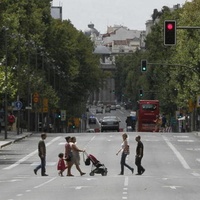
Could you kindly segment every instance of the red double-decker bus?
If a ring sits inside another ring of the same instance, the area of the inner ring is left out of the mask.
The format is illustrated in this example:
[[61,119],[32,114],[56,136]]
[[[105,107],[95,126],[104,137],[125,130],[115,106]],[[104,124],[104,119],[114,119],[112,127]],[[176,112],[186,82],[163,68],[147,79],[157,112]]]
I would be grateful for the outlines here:
[[157,100],[141,100],[137,103],[139,103],[137,112],[138,120],[138,128],[137,126],[139,132],[151,132],[155,130],[155,124],[156,116],[160,115],[159,114],[159,101]]

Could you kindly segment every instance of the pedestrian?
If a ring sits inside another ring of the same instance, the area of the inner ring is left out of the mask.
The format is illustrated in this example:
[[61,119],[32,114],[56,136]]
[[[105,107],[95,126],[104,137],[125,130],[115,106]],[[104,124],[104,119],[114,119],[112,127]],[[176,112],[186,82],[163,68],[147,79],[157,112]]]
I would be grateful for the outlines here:
[[46,173],[46,149],[45,140],[47,136],[46,133],[42,133],[41,135],[41,139],[38,144],[38,154],[40,158],[41,162],[41,164],[37,166],[34,170],[34,172],[37,176],[37,172],[41,167],[41,176],[49,176]]
[[126,160],[127,154],[128,156],[130,152],[129,147],[128,141],[127,138],[128,140],[128,135],[125,133],[123,133],[122,136],[123,141],[121,145],[121,147],[117,153],[115,154],[117,155],[121,152],[122,152],[121,157],[121,162],[120,160],[121,167],[121,171],[119,175],[124,175],[124,166],[131,170],[131,171],[133,175],[134,169],[135,168],[131,168],[127,163],[126,165]]
[[15,117],[11,111],[8,116],[8,128],[11,132],[13,128],[13,124],[15,123]]
[[65,158],[67,165],[67,176],[73,176],[71,173],[71,168],[73,164],[72,161],[72,150],[70,145],[71,139],[71,137],[69,136],[64,138],[66,139],[65,149]]
[[58,174],[62,177],[63,177],[63,173],[64,171],[67,167],[64,160],[64,154],[63,153],[59,153],[58,155],[59,159],[57,166],[57,170],[59,170]]
[[141,164],[141,161],[143,157],[144,150],[144,146],[142,142],[141,141],[141,136],[137,135],[135,139],[137,142],[136,152],[135,163],[137,167],[137,172],[139,172],[135,175],[142,175],[145,171],[145,170]]
[[166,127],[167,120],[165,116],[165,114],[163,114],[162,118],[161,131],[162,132],[164,132]]
[[153,132],[159,132],[162,122],[162,120],[159,115],[157,115],[155,121],[154,119],[155,124],[155,128]]
[[82,172],[80,168],[80,156],[79,152],[85,152],[85,150],[81,150],[77,147],[76,142],[76,137],[72,137],[71,140],[71,142],[69,143],[71,147],[72,151],[72,165],[75,164],[76,168],[79,172],[81,176],[85,175],[87,173]]

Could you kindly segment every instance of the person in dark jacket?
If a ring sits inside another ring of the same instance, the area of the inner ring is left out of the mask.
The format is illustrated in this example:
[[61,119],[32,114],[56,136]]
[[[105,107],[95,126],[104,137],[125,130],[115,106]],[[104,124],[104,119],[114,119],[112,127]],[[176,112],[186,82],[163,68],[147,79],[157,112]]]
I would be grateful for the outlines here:
[[141,143],[141,138],[138,134],[135,139],[137,142],[136,152],[135,163],[137,167],[137,172],[139,172],[135,175],[142,175],[145,171],[145,170],[141,164],[141,161],[143,157],[144,150],[144,146],[142,142]]
[[47,136],[46,133],[42,133],[41,135],[41,139],[38,144],[38,156],[40,157],[41,163],[41,164],[37,166],[34,170],[34,172],[37,176],[37,172],[41,167],[41,176],[49,176],[46,173],[46,149],[45,140]]

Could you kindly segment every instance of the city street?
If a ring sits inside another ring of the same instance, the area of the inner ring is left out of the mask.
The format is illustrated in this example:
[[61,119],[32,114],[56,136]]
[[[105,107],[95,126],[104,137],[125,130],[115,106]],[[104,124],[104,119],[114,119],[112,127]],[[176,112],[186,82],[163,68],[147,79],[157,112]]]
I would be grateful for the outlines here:
[[59,153],[64,151],[65,137],[73,134],[49,134],[46,140],[47,150],[47,169],[48,177],[41,177],[39,171],[37,176],[33,172],[34,167],[39,163],[39,159],[37,155],[37,145],[40,135],[36,134],[14,144],[7,146],[0,150],[0,174],[1,200],[31,200],[40,199],[44,200],[48,199],[51,200],[69,198],[80,200],[84,199],[95,200],[134,199],[138,200],[143,199],[156,199],[160,200],[175,199],[185,200],[198,199],[200,194],[199,190],[200,178],[200,158],[199,154],[200,150],[200,138],[191,133],[140,133],[145,149],[143,161],[143,165],[146,170],[142,176],[136,176],[137,171],[134,162],[135,151],[136,143],[134,139],[138,133],[134,132],[129,132],[130,154],[128,157],[127,163],[135,167],[134,175],[126,168],[124,176],[119,176],[120,168],[120,155],[116,156],[116,153],[120,147],[121,141],[121,132],[108,132],[104,133],[75,133],[72,135],[77,137],[77,144],[79,148],[86,149],[87,152],[93,155],[108,168],[108,173],[106,177],[99,174],[90,177],[91,166],[84,165],[82,154],[81,155],[81,168],[87,174],[81,177],[73,165],[72,172],[75,177],[59,177],[56,168]]
[[60,1],[55,0],[47,1],[4,1],[0,2],[0,138],[0,200],[59,200],[63,199],[72,200],[197,200],[200,196],[200,79],[199,32],[200,0],[192,0],[175,2],[171,0],[167,1],[118,1]]

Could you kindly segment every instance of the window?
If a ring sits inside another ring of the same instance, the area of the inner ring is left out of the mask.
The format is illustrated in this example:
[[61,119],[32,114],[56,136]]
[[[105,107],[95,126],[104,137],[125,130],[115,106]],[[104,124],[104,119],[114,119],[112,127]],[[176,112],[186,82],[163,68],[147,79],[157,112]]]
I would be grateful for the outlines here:
[[143,104],[142,107],[143,110],[147,110],[152,111],[156,110],[157,106],[154,104]]

